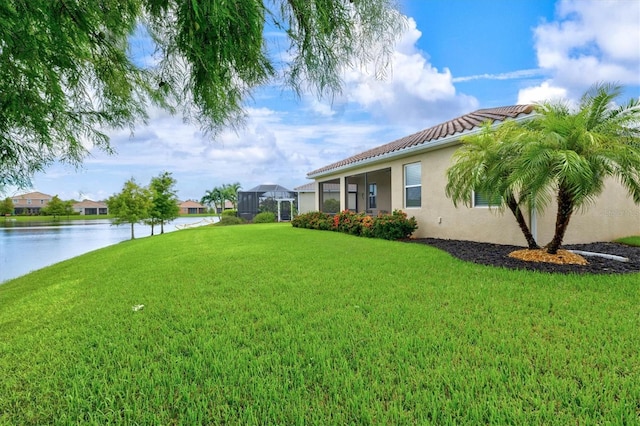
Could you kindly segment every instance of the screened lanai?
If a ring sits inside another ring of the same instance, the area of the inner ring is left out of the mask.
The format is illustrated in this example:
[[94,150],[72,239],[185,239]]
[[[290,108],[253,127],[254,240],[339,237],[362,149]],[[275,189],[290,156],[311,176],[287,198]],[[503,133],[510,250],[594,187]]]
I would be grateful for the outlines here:
[[250,221],[259,213],[264,212],[271,212],[275,214],[278,221],[289,221],[293,217],[297,202],[297,193],[282,186],[277,184],[264,184],[255,187],[247,191],[242,191],[238,192],[238,215],[243,218]]

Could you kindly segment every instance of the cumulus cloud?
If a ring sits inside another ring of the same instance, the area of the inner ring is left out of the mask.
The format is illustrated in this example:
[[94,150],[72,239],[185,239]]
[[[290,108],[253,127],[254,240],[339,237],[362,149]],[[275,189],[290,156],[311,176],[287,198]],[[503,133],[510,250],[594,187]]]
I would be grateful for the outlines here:
[[517,104],[527,104],[545,101],[563,100],[567,98],[567,90],[563,88],[551,86],[549,82],[543,82],[541,85],[527,88],[520,90],[518,96]]
[[416,44],[422,35],[413,18],[408,18],[408,24],[391,57],[391,72],[383,79],[378,78],[373,70],[366,66],[345,71],[344,77],[345,85],[342,97],[334,102],[334,107],[342,108],[346,104],[357,104],[363,111],[389,124],[409,125],[415,129],[423,128],[465,113],[477,108],[479,102],[474,97],[457,93],[450,70],[446,68],[439,70],[430,63],[428,55],[416,48]]
[[640,80],[640,5],[637,1],[621,0],[563,0],[558,3],[556,10],[557,20],[543,23],[534,30],[535,47],[539,66],[553,76],[538,87],[523,89],[518,97],[527,98],[533,94],[544,93],[559,94],[563,89],[569,98],[576,98],[587,88],[598,81],[616,82],[626,85],[638,85]]

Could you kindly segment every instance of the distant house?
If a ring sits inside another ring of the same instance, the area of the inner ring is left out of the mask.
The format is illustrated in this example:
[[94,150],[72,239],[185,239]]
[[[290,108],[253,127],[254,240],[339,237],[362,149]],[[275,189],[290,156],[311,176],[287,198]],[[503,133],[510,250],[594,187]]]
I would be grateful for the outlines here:
[[[314,210],[321,210],[325,196],[334,197],[334,188],[339,187],[340,210],[347,209],[374,215],[399,209],[416,218],[419,227],[413,236],[476,241],[502,244],[525,245],[525,240],[515,220],[509,211],[501,215],[488,206],[488,200],[475,193],[470,207],[460,206],[456,208],[445,193],[446,171],[452,163],[452,155],[461,144],[460,137],[478,133],[483,123],[489,121],[495,125],[508,119],[519,121],[532,119],[535,113],[532,105],[516,105],[478,110],[328,165],[307,174],[315,187]],[[619,182],[608,178],[603,192],[587,210],[574,213],[564,240],[566,244],[608,241],[640,232],[640,210]],[[539,243],[544,244],[550,241],[554,233],[556,209],[553,203],[542,213],[528,212],[526,220]],[[355,184],[355,198],[351,190]]]
[[180,213],[181,215],[196,214],[200,214],[207,213],[207,207],[198,202],[193,200],[187,200],[179,203]]
[[54,197],[50,195],[39,192],[33,192],[12,197],[12,201],[14,206],[14,214],[19,215],[36,215],[40,214],[40,210],[48,205],[49,201]]
[[108,208],[105,202],[98,202],[86,199],[82,201],[73,205],[73,209],[81,215],[108,215]]

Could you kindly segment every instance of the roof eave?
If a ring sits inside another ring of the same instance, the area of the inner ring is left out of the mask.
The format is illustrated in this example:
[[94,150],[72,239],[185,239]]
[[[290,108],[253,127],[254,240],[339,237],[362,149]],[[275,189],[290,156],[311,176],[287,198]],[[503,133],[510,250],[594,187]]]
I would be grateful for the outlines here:
[[[354,169],[358,169],[366,166],[373,165],[390,160],[394,160],[424,152],[440,149],[459,144],[461,137],[479,133],[482,127],[475,127],[469,130],[460,132],[437,140],[420,144],[407,148],[373,157],[365,159],[328,170],[312,174],[307,174],[307,178],[311,179],[315,179],[336,174]],[[508,119],[515,121],[525,121],[531,119],[535,113],[531,113]],[[491,126],[493,129],[505,121],[494,121]]]

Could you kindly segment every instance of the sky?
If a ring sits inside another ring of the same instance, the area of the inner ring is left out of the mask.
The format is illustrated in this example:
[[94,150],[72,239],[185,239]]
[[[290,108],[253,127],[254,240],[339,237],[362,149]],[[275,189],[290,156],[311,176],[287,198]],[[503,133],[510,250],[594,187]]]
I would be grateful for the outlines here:
[[309,182],[307,173],[352,155],[479,109],[557,99],[575,102],[594,83],[606,81],[626,86],[622,101],[640,97],[640,0],[397,0],[401,13],[407,17],[407,26],[393,52],[390,71],[382,81],[364,69],[345,70],[343,94],[331,101],[306,95],[299,98],[275,85],[260,88],[247,103],[248,118],[243,129],[224,131],[214,138],[203,134],[197,126],[184,123],[180,116],[172,116],[160,110],[151,110],[148,126],[138,126],[133,134],[128,130],[108,131],[116,155],[93,150],[80,169],[56,164],[34,176],[32,189],[5,188],[6,196],[38,191],[65,199],[103,200],[120,191],[125,181],[133,177],[139,185],[147,185],[153,177],[167,171],[175,178],[178,198],[198,200],[209,190],[226,183],[240,182],[243,191],[261,184],[278,184],[291,189]]

